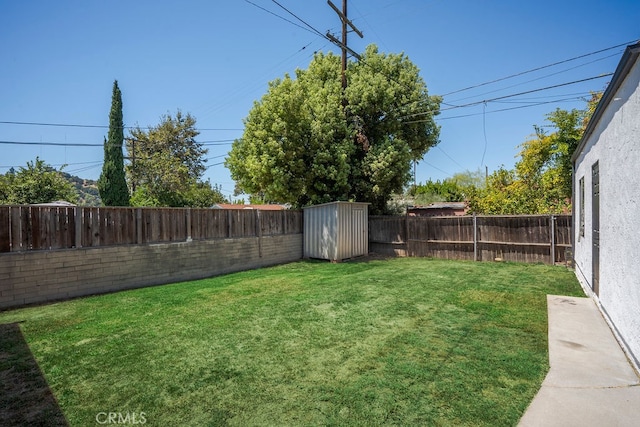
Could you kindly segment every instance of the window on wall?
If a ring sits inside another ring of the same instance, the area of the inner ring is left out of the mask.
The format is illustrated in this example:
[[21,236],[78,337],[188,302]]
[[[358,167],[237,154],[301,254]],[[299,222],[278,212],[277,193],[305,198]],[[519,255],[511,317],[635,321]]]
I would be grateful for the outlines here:
[[584,196],[585,198],[585,193],[584,176],[579,181],[579,236],[584,238],[585,226],[585,203]]

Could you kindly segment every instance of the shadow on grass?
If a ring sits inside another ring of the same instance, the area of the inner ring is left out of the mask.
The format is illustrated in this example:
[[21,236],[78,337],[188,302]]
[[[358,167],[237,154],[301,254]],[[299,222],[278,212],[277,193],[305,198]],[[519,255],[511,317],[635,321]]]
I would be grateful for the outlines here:
[[59,406],[25,340],[18,323],[0,324],[0,425],[5,426],[69,426]]
[[367,263],[373,261],[385,261],[401,257],[393,255],[385,254],[380,254],[372,252],[366,255],[359,256],[343,260],[342,262],[349,263]]

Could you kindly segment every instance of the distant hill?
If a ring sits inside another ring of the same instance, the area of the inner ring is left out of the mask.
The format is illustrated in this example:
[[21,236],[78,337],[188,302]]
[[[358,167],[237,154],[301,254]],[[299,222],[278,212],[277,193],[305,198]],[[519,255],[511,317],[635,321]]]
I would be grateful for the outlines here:
[[72,183],[78,194],[78,206],[101,206],[101,201],[97,185],[97,181],[81,178],[77,176],[71,175],[65,172],[62,172],[63,177],[68,181]]

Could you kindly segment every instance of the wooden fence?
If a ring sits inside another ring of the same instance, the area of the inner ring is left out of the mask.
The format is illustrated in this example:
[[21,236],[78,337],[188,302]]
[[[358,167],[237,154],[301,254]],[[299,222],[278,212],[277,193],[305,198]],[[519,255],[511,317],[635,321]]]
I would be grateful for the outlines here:
[[[33,206],[0,206],[0,252],[10,252],[172,242],[226,238],[253,237],[302,233],[303,215],[301,211],[275,211],[172,208],[112,208]],[[567,261],[566,252],[571,246],[571,215],[546,216],[473,216],[451,217],[369,216],[369,245],[371,251],[386,254],[472,260],[500,260],[554,263]]]
[[24,251],[155,243],[226,238],[247,237],[302,233],[302,211],[219,210],[215,209],[168,208],[112,208],[33,206],[0,206],[0,252],[15,252]]
[[570,215],[536,215],[532,216],[496,216],[422,217],[402,216],[404,217],[369,216],[369,239],[371,251],[386,254],[395,254],[407,256],[476,260],[500,260],[526,262],[558,263],[567,261],[566,251],[571,248],[571,223],[572,219]]

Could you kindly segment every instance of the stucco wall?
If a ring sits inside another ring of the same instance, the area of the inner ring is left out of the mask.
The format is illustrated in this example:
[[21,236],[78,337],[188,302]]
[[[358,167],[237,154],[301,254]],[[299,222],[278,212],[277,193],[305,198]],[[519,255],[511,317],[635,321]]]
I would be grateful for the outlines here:
[[[640,118],[640,64],[636,63],[608,105],[580,155],[576,158],[574,178],[574,235],[576,275],[585,289],[601,306],[637,364],[640,359]],[[592,164],[599,161],[600,191],[600,266],[599,297],[592,293]],[[584,177],[584,236],[580,236],[580,189],[579,182]]]
[[272,236],[209,240],[162,244],[136,245],[11,253],[0,254],[0,309],[34,303],[63,299],[80,296],[196,279],[294,261],[302,258],[302,233]]

